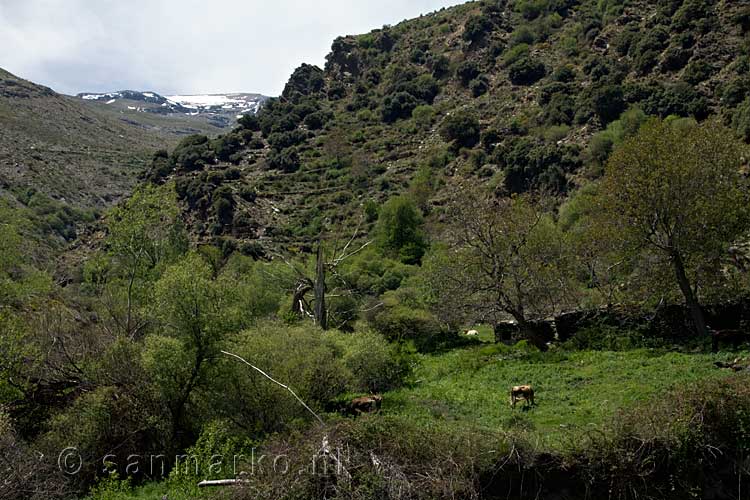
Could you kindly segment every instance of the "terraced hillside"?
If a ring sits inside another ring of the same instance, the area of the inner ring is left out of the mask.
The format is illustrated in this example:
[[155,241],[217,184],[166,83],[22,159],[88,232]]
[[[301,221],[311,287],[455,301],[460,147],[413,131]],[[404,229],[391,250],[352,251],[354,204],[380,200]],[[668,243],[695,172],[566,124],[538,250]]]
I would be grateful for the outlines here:
[[441,221],[441,206],[455,187],[465,183],[491,185],[501,194],[540,188],[564,194],[598,175],[611,150],[649,115],[690,120],[717,117],[749,138],[750,105],[746,98],[750,86],[747,32],[750,27],[748,7],[741,3],[722,0],[526,1],[474,1],[360,36],[343,36],[334,41],[325,69],[304,64],[293,73],[280,99],[270,100],[257,119],[245,119],[239,128],[215,142],[191,136],[169,157],[155,160],[151,178],[158,183],[173,178],[198,241],[220,239],[266,247],[306,248],[320,233],[374,219],[375,208],[388,197],[410,190],[433,225]]

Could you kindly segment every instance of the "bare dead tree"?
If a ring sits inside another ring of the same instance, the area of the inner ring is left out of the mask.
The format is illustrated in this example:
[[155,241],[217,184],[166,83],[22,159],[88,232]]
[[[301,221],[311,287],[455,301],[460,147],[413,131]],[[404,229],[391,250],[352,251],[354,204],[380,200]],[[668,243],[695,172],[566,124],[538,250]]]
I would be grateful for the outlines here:
[[[322,235],[319,239],[316,255],[314,278],[310,276],[305,268],[290,261],[282,255],[277,255],[297,276],[293,291],[292,304],[291,309],[293,314],[310,318],[324,330],[329,329],[329,316],[325,298],[344,295],[351,288],[346,280],[338,270],[342,263],[359,253],[372,244],[372,241],[367,241],[353,248],[359,234],[362,221],[360,221],[348,241],[339,251],[338,246],[338,241],[334,241],[332,256],[330,260],[325,260],[324,241]],[[337,285],[329,289],[328,276],[332,277]],[[313,300],[312,307],[306,296],[313,291]]]

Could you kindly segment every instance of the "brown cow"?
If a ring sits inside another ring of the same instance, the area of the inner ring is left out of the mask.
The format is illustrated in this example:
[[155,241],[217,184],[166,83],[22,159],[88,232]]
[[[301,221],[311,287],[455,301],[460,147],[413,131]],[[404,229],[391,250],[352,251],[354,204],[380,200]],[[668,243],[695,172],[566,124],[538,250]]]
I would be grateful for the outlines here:
[[532,405],[531,406],[535,405],[534,398],[534,389],[529,385],[513,386],[510,392],[511,407],[514,409],[518,400],[524,400],[526,406]]
[[350,403],[349,407],[352,414],[357,415],[365,413],[374,413],[380,411],[383,397],[379,395],[373,395],[369,396],[366,396],[353,399]]

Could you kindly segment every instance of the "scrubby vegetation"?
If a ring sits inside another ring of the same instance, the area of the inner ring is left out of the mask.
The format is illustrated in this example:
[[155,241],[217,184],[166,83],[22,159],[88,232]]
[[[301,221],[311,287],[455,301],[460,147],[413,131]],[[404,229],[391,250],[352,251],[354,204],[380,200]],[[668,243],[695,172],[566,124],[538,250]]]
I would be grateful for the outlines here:
[[[731,2],[700,0],[646,2],[620,1],[489,0],[469,3],[367,34],[336,38],[324,69],[304,64],[293,73],[282,94],[222,136],[188,135],[171,151],[156,151],[138,189],[104,214],[72,211],[34,190],[18,190],[0,206],[0,429],[1,498],[323,498],[735,498],[749,486],[744,473],[750,400],[746,389],[748,304],[748,100],[747,11]],[[27,243],[50,235],[77,245],[52,264],[53,251],[31,252]],[[260,454],[274,458],[246,475],[213,459]],[[511,410],[507,400],[511,385],[533,385],[537,404]],[[711,353],[710,328],[722,331],[735,352]],[[197,489],[199,480],[243,479],[228,490]],[[142,460],[153,455],[170,457],[155,471]],[[61,451],[73,449],[72,459],[58,462]]]

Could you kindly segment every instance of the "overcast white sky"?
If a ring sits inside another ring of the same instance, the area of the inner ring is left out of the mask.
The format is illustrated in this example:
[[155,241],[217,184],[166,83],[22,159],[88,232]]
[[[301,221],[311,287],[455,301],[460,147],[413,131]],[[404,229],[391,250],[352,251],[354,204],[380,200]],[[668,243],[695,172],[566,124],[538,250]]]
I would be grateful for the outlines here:
[[292,70],[303,62],[322,65],[334,38],[339,35],[362,33],[452,5],[459,4],[466,0],[80,0],[0,0],[0,67],[17,75],[68,94],[89,91],[97,92],[126,89],[156,91],[163,94],[214,93],[241,91],[278,95]]

